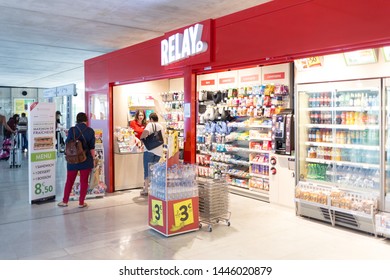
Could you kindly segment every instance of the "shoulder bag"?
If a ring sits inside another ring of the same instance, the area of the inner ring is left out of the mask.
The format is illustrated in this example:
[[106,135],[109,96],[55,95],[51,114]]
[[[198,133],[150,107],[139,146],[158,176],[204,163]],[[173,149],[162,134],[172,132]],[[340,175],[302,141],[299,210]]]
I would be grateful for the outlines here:
[[160,146],[164,144],[164,141],[161,130],[156,131],[156,125],[152,123],[153,131],[145,138],[141,139],[144,145],[147,149],[147,150],[151,150]]

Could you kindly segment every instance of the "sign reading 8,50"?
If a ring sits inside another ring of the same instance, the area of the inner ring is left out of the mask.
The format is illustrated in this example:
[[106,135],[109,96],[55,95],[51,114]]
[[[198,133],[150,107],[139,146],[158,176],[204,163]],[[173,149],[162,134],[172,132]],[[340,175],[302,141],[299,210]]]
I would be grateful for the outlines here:
[[53,192],[53,186],[51,185],[48,186],[43,183],[36,183],[34,187],[34,193],[37,195],[42,195]]

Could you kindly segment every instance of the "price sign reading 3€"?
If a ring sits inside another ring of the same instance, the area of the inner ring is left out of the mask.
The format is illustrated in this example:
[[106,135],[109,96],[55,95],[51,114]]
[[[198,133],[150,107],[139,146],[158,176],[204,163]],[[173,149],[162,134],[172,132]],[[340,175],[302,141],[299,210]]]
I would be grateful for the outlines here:
[[175,228],[180,228],[193,223],[194,221],[194,216],[192,204],[192,199],[186,199],[188,200],[181,201],[173,205],[174,215]]
[[162,201],[160,200],[156,200],[152,199],[151,204],[152,202],[152,211],[151,224],[154,225],[163,226],[163,220],[164,222],[163,216],[163,212]]

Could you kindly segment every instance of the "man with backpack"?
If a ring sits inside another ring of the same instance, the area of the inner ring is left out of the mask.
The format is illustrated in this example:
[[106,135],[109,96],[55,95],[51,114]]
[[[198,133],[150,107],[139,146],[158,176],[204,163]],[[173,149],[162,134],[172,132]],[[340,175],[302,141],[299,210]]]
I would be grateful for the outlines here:
[[78,173],[80,173],[80,181],[79,208],[83,208],[89,206],[84,202],[88,189],[88,183],[89,175],[91,171],[94,167],[95,149],[95,133],[92,128],[88,127],[87,123],[88,119],[86,114],[82,112],[77,114],[76,121],[77,124],[69,129],[67,138],[66,143],[76,140],[81,141],[86,157],[84,157],[80,160],[70,160],[70,156],[67,165],[67,177],[64,189],[64,195],[62,201],[57,204],[58,206],[63,207],[67,207],[70,195],[76,178]]

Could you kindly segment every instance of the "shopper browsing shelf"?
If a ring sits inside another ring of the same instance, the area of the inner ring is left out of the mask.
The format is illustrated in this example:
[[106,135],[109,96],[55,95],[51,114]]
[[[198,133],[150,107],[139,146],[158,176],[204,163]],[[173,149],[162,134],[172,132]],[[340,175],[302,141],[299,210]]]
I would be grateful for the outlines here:
[[[144,187],[142,191],[141,190],[141,195],[148,195],[149,181],[149,173],[148,175],[149,168],[149,164],[158,163],[163,154],[163,144],[153,149],[149,150],[144,146],[144,153],[143,157],[144,165]],[[155,131],[160,131],[163,135],[163,139],[165,138],[163,133],[163,129],[162,125],[158,123],[158,117],[156,113],[151,113],[149,117],[149,122],[146,126],[140,138],[143,139]]]
[[68,206],[69,198],[77,175],[80,171],[79,208],[87,207],[87,203],[84,202],[89,186],[88,181],[90,173],[95,164],[95,133],[93,129],[87,126],[88,119],[86,114],[82,112],[77,114],[76,119],[77,124],[69,130],[68,135],[66,141],[67,142],[75,138],[80,140],[82,143],[84,151],[86,151],[86,160],[80,163],[70,164],[72,163],[67,163],[67,176],[64,190],[64,194],[63,199],[57,206],[64,207]]
[[130,121],[129,125],[133,130],[135,135],[139,140],[147,124],[146,121],[145,111],[143,110],[137,110],[135,114],[134,120]]

